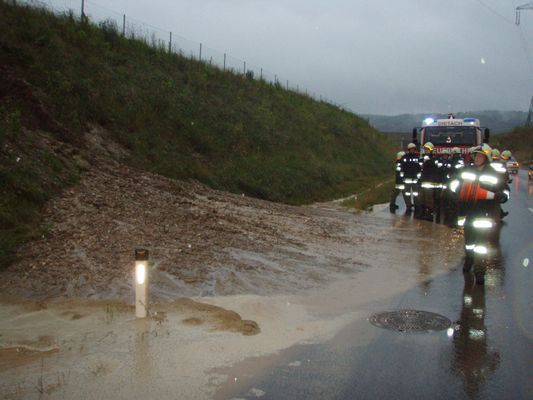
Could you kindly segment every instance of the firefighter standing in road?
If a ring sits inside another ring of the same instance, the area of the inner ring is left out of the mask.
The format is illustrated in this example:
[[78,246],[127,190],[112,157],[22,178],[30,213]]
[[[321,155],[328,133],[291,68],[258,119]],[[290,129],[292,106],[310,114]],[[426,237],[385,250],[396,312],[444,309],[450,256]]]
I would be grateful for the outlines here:
[[[457,224],[458,210],[457,198],[457,194],[449,190],[445,190],[444,195],[444,223],[454,228]],[[464,161],[461,155],[461,151],[458,147],[454,147],[451,151],[450,166],[448,184],[449,189],[449,183],[458,177],[463,167],[464,169]]]
[[508,170],[507,172],[507,163],[510,159],[512,155],[510,151],[509,150],[505,150],[501,152],[500,159],[501,162],[506,171],[507,181],[508,183],[512,182],[512,178],[511,180]]
[[452,179],[454,175],[457,175],[458,170],[464,167],[464,161],[461,155],[461,151],[458,147],[454,147],[452,150],[452,155],[450,160],[451,164],[451,170],[450,174]]
[[[474,254],[486,255],[491,241],[495,241],[499,232],[500,204],[508,200],[509,196],[509,188],[502,175],[494,170],[490,165],[491,149],[487,144],[475,148],[472,153],[475,165],[466,167],[462,170],[458,178],[450,182],[450,190],[458,194],[459,208],[459,225],[464,225],[465,235],[465,257],[464,272],[469,272],[474,262]],[[484,263],[478,262],[473,266],[477,284],[484,284]]]
[[404,154],[400,162],[400,173],[404,187],[403,196],[406,206],[406,213],[409,214],[413,211],[414,206],[417,202],[417,198],[419,193],[418,182],[421,170],[419,162],[419,156],[416,151],[416,145],[410,142],[407,146],[407,153]]
[[419,205],[415,214],[415,217],[432,221],[435,210],[435,188],[440,187],[440,174],[437,157],[434,153],[434,146],[430,141],[423,145],[425,152],[424,156],[420,159],[421,167],[420,189],[419,196]]
[[396,204],[396,198],[404,188],[403,182],[402,181],[400,163],[403,156],[406,152],[401,151],[396,154],[395,184],[391,195],[389,207],[390,211],[393,213],[399,208]]
[[[491,153],[491,166],[496,172],[500,173],[505,182],[509,183],[512,181],[506,168],[506,163],[502,162],[500,157],[500,153],[498,149],[493,149]],[[508,215],[508,212],[504,211],[500,205],[501,219]]]
[[450,156],[450,152],[448,148],[444,148],[439,159],[437,161],[437,166],[439,170],[439,180],[440,186],[435,189],[435,198],[436,202],[435,207],[436,218],[437,222],[444,222],[445,210],[445,201],[447,184],[450,177],[451,163]]

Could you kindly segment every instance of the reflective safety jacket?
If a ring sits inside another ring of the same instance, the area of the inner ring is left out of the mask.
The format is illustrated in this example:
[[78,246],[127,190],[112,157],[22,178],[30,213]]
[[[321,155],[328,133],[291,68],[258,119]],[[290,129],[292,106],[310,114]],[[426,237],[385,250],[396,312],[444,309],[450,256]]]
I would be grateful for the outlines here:
[[471,206],[476,205],[487,205],[497,203],[503,203],[507,201],[509,197],[509,187],[503,175],[493,169],[489,162],[480,169],[474,166],[470,166],[463,168],[456,178],[450,182],[449,189],[453,192],[458,194],[458,202]]
[[421,167],[419,163],[419,158],[418,154],[407,152],[401,159],[399,164],[402,180],[404,184],[416,184],[420,176]]
[[451,169],[450,174],[452,178],[458,175],[458,171],[465,167],[465,165],[464,161],[460,156],[456,155],[452,155],[451,160],[450,158],[451,165]]
[[492,161],[490,165],[496,172],[498,172],[503,175],[506,182],[509,182],[509,174],[506,167],[506,163],[505,163],[501,161]]
[[401,190],[405,189],[405,185],[403,184],[403,180],[401,172],[401,159],[397,158],[395,164],[395,188]]
[[420,182],[420,187],[424,189],[432,189],[441,188],[441,173],[440,169],[442,165],[435,155],[429,155],[425,154],[420,160],[422,167]]
[[443,188],[445,188],[447,183],[450,178],[451,166],[451,161],[449,158],[447,159],[442,158],[436,162],[440,172],[440,181],[442,185]]

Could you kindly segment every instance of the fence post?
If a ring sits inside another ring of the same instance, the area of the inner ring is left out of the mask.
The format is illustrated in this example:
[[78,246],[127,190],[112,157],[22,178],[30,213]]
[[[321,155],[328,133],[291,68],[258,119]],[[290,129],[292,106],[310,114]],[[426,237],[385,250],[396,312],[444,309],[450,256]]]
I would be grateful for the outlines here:
[[261,67],[260,74],[260,78],[262,81],[263,75],[263,70]]
[[275,85],[277,82],[277,76],[275,73],[274,80]]
[[169,54],[171,54],[172,44],[172,32],[170,32],[169,41],[168,50]]
[[127,15],[123,14],[123,21],[122,34],[124,38],[125,36],[125,30],[126,16]]
[[246,72],[246,63],[244,60],[244,66],[243,71],[244,71],[243,73],[245,76]]
[[199,50],[199,61],[201,61],[202,55],[202,43],[200,43]]
[[83,21],[85,17],[84,8],[84,0],[81,0],[81,20]]
[[226,53],[224,53],[223,69],[224,72],[226,68]]
[[289,82],[287,79],[286,84],[287,91],[289,88]]

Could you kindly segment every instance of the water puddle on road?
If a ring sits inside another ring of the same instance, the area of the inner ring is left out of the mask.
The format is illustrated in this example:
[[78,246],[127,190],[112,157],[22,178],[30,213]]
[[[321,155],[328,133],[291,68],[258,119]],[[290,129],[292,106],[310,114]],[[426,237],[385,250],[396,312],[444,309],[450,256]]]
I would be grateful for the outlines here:
[[[380,311],[391,299],[423,284],[429,285],[423,290],[432,290],[430,281],[455,269],[461,256],[461,236],[448,228],[392,216],[323,211],[329,222],[337,231],[328,241],[307,231],[298,246],[288,242],[275,246],[268,252],[255,252],[249,249],[228,248],[224,251],[235,261],[224,266],[224,273],[209,274],[216,266],[207,267],[202,273],[195,273],[188,295],[199,294],[193,299],[204,306],[194,306],[189,303],[173,306],[173,280],[166,280],[159,288],[157,278],[152,281],[154,297],[161,300],[162,308],[147,321],[136,321],[130,301],[91,301],[61,300],[49,303],[28,302],[27,304],[5,301],[0,304],[0,347],[7,354],[26,341],[34,343],[41,337],[50,337],[50,348],[41,347],[43,352],[0,371],[0,388],[7,398],[41,398],[45,393],[49,398],[76,399],[83,393],[92,393],[100,398],[175,398],[201,399],[214,397],[218,385],[229,385],[233,377],[244,381],[248,370],[252,380],[260,371],[282,364],[291,371],[303,370],[313,359],[299,356],[318,343],[327,343],[347,326],[355,322],[366,327],[357,333],[359,343],[370,343],[377,336],[367,327],[369,314]],[[258,334],[247,336],[231,325],[217,323],[217,317],[229,321],[250,320],[258,324]],[[252,396],[264,395],[264,389],[254,386],[249,389]],[[442,243],[437,253],[433,243]],[[236,370],[224,369],[233,364]]]

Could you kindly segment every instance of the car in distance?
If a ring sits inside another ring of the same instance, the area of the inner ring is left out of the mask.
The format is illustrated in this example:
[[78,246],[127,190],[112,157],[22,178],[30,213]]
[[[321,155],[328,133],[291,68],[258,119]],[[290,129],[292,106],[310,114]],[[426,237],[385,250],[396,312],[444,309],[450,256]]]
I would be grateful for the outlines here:
[[512,157],[507,161],[506,168],[507,166],[507,171],[511,174],[517,174],[520,166],[516,159],[513,157]]

